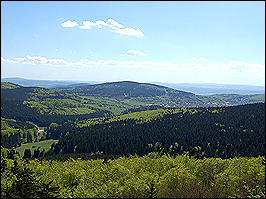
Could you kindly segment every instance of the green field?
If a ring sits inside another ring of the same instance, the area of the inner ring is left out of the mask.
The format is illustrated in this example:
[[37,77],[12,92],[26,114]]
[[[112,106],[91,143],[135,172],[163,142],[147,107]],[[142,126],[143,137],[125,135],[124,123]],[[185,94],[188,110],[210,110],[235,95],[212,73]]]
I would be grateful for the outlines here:
[[[45,151],[49,151],[48,150],[53,142],[57,143],[60,140],[56,140],[50,139],[51,140],[47,140],[33,143],[28,143],[17,148],[15,150],[19,152],[20,156],[23,157],[24,155],[24,153],[25,149],[29,149],[31,150],[31,154],[33,154],[35,148],[36,150],[39,146],[41,152],[44,148]],[[36,147],[33,147],[34,146]]]

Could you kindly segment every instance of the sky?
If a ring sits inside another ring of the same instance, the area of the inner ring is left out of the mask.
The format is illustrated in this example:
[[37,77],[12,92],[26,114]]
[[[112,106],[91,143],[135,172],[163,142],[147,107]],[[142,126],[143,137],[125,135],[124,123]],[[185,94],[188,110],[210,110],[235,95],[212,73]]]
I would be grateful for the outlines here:
[[98,81],[104,82],[121,81],[152,82],[179,83],[209,83],[232,84],[248,84],[260,86],[265,86],[265,1],[1,1],[1,78],[10,77],[18,77],[30,79],[49,80]]

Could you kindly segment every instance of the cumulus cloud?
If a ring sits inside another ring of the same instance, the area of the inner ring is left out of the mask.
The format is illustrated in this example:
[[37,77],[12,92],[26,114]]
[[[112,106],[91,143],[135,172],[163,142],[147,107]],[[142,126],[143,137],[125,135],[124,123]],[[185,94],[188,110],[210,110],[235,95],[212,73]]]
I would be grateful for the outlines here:
[[84,62],[89,61],[86,59],[84,58],[79,61]]
[[135,36],[139,38],[141,38],[143,35],[144,37],[144,35],[140,29],[135,30],[135,29],[130,27],[128,28],[120,29],[116,29],[112,31],[118,33],[122,36]]
[[110,18],[109,18],[107,22],[106,21],[106,25],[110,26],[110,27],[115,29],[118,28],[123,28],[125,27],[121,24]]
[[[131,27],[124,27],[123,25],[111,18],[109,18],[106,22],[99,20],[95,21],[97,22],[87,21],[83,21],[83,25],[79,26],[80,29],[91,29],[94,27],[101,28],[104,26],[111,28],[111,31],[119,34],[122,36],[127,36],[125,37],[131,36],[135,36],[139,38],[143,37],[144,36],[143,32],[139,29],[135,29]],[[69,20],[61,24],[61,26],[66,27],[71,27],[78,26],[78,23],[75,21],[72,22]]]
[[61,59],[48,59],[44,57],[38,56],[31,56],[27,55],[26,57],[22,58],[14,58],[14,60],[4,59],[2,56],[1,59],[2,65],[7,63],[12,64],[16,64],[20,63],[22,64],[39,65],[62,66],[60,67],[67,66],[72,66],[95,67],[109,67],[132,68],[140,68],[156,70],[173,71],[200,71],[214,73],[250,73],[265,73],[265,65],[240,62],[242,61],[231,60],[226,63],[210,63],[206,64],[196,63],[171,63],[168,61],[164,62],[160,62],[152,61],[148,60],[140,62],[132,60],[123,61],[113,60],[103,60],[99,59],[96,61],[92,61],[88,59],[84,58],[77,62],[71,63],[65,60]]
[[24,58],[15,58],[15,59],[18,63],[34,65],[40,64],[43,65],[54,65],[58,66],[67,65],[68,63],[68,62],[62,59],[47,59],[43,57],[39,56],[30,56],[28,55]]
[[79,25],[76,21],[72,21],[72,22],[69,20],[61,24],[62,27],[72,27],[79,26]]
[[1,63],[13,63],[11,64],[16,63],[20,63],[18,61],[14,61],[7,59],[3,59],[5,58],[1,57]]
[[202,61],[208,61],[208,59],[201,57],[197,60]]
[[148,55],[138,50],[135,50],[131,49],[129,50],[124,54],[119,55],[121,56],[146,56]]
[[106,26],[107,24],[103,21],[97,20],[96,23],[98,28],[102,28],[102,26]]
[[90,29],[94,26],[97,26],[97,24],[93,22],[89,21],[84,21],[83,24],[83,26],[78,27],[81,29]]
[[[27,55],[26,57],[22,58],[14,58],[14,61],[6,59],[5,59],[1,57],[1,62],[4,63],[13,63],[11,64],[18,63],[28,65],[43,65],[58,66],[60,67],[72,65],[75,66],[81,65],[84,66],[84,65],[83,61],[85,60],[75,63],[70,63],[62,59],[48,59],[44,57],[38,56],[31,56]],[[86,66],[88,66],[87,64]]]
[[206,67],[210,70],[214,72],[222,72],[234,73],[238,72],[251,73],[264,73],[265,71],[265,66],[260,64],[252,64],[248,62],[246,63],[240,61],[232,60],[231,60],[227,63],[214,63],[206,64]]

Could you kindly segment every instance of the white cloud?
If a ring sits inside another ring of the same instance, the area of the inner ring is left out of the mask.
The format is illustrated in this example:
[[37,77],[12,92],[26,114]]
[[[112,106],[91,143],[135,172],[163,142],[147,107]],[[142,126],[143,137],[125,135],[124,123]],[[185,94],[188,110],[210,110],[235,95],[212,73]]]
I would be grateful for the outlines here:
[[79,26],[77,22],[75,21],[72,22],[69,20],[61,24],[62,27],[72,27]]
[[23,64],[29,64],[34,65],[38,64],[45,65],[56,65],[60,66],[63,65],[67,65],[68,63],[68,62],[62,59],[47,59],[43,57],[37,56],[32,56],[32,57],[28,55],[27,54],[26,58],[15,58],[15,60]]
[[16,63],[20,63],[18,61],[14,61],[6,59],[5,60],[2,56],[1,58],[1,62],[4,63],[12,63],[10,64]]
[[135,68],[146,68],[144,69],[150,68],[150,66],[146,66],[144,65],[140,62],[130,60],[128,61],[123,61],[120,65],[119,63],[119,67]]
[[208,59],[201,57],[197,60],[202,61],[208,61]]
[[90,56],[94,56],[94,54],[95,53],[91,52]]
[[84,58],[79,61],[83,62],[87,62],[88,60]]
[[106,23],[107,25],[115,29],[118,28],[123,28],[125,27],[121,24],[110,18],[109,18],[107,22]]
[[135,50],[131,49],[129,50],[124,54],[119,55],[121,56],[146,56],[148,55],[138,50]]
[[238,72],[251,73],[265,73],[265,66],[260,64],[252,64],[248,62],[246,63],[239,61],[233,60],[231,60],[227,63],[216,63],[206,64],[206,67],[211,71],[216,72],[220,72],[225,73],[223,72],[234,73]]
[[198,58],[198,59],[194,57],[195,58],[185,59],[185,61],[208,61],[208,59],[202,57]]
[[89,21],[84,21],[83,24],[83,26],[78,27],[81,29],[90,29],[94,26],[97,26],[97,24],[93,22]]
[[92,29],[93,27],[102,28],[103,26],[107,26],[112,29],[111,30],[111,31],[119,34],[122,36],[128,37],[129,36],[135,36],[139,38],[140,38],[144,35],[140,29],[135,29],[131,27],[124,27],[123,25],[111,18],[109,18],[106,22],[99,20],[95,21],[97,22],[87,21],[83,21],[83,25],[81,26],[80,27],[76,21],[71,22],[70,20],[69,20],[61,24],[61,26],[66,27],[70,27],[79,26],[80,29]]
[[98,28],[102,28],[102,26],[106,26],[107,24],[103,21],[97,20],[96,23]]
[[265,74],[265,65],[257,64],[253,64],[248,62],[246,63],[240,61],[232,60],[226,63],[211,63],[207,64],[189,63],[170,63],[169,61],[163,62],[150,61],[148,60],[141,62],[130,60],[126,61],[108,60],[104,60],[98,59],[98,61],[90,61],[84,58],[78,62],[70,63],[65,60],[61,59],[48,59],[44,57],[38,56],[31,56],[27,55],[26,57],[22,58],[14,58],[14,60],[5,59],[1,56],[1,62],[4,63],[18,64],[19,63],[24,64],[37,65],[64,66],[69,66],[98,67],[109,67],[132,68],[140,68],[157,70],[172,71],[200,71],[214,73],[246,73],[250,74],[255,73]]
[[116,29],[112,31],[118,33],[122,36],[135,36],[139,38],[141,38],[143,35],[144,37],[144,35],[140,29],[135,30],[134,28],[128,27],[130,28],[120,29]]
[[185,59],[185,61],[197,61],[197,59],[195,58],[191,58],[189,59]]
[[43,57],[39,56],[30,56],[28,55],[24,58],[14,58],[15,61],[6,60],[1,57],[1,61],[4,62],[13,63],[17,63],[33,65],[45,65],[62,66],[68,65],[70,64],[66,61],[62,59],[47,59]]
[[135,29],[131,27],[129,27],[123,28],[125,27],[121,24],[110,18],[109,18],[107,22],[106,23],[107,26],[111,27],[112,30],[110,31],[120,34],[122,36],[127,36],[125,37],[131,36],[135,36],[139,38],[143,36],[144,36],[144,35],[140,29]]
[[141,62],[139,62],[131,60],[126,61],[106,60],[100,60],[100,59],[97,61],[87,61],[88,65],[93,66],[104,66],[102,67],[114,66],[122,68],[139,68],[159,70],[170,71],[199,71],[215,73],[217,72],[230,73],[244,72],[245,73],[264,73],[265,71],[265,66],[260,64],[256,64],[246,63],[239,61],[232,60],[227,63],[214,63],[203,65],[204,64],[192,63],[171,63],[168,61],[164,62],[148,61],[148,60]]

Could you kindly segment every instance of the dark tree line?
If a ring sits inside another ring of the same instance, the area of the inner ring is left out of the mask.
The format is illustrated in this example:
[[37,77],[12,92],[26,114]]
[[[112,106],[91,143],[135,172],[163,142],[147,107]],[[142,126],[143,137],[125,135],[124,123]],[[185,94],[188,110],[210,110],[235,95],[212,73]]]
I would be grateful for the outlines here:
[[250,156],[265,155],[265,103],[251,104],[232,107],[213,108],[199,108],[193,113],[189,111],[183,113],[171,114],[171,109],[169,109],[169,114],[145,123],[138,123],[138,119],[126,119],[109,123],[97,124],[87,127],[79,127],[74,122],[70,122],[48,129],[49,138],[60,139],[58,143],[52,147],[55,154],[82,153],[88,153],[102,151],[106,154],[120,155],[133,154],[143,155],[153,151],[169,152],[169,149],[174,146],[174,153],[182,153],[185,151],[190,151],[195,147],[199,146],[205,157],[214,157],[229,158],[235,156]]

